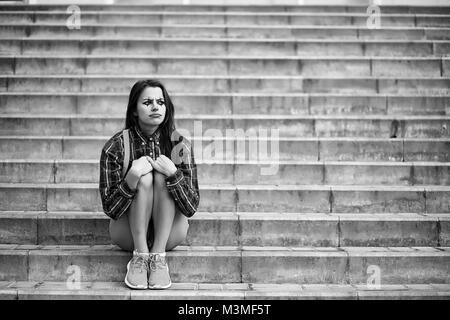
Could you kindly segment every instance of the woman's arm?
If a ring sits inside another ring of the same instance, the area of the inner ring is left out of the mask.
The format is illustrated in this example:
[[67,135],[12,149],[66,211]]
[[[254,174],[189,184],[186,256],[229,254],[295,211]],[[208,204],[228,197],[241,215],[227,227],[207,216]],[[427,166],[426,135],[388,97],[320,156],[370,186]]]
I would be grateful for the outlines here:
[[200,199],[197,175],[197,168],[190,142],[184,138],[178,147],[178,149],[182,147],[183,152],[186,152],[179,164],[178,161],[174,162],[177,170],[174,174],[166,178],[166,184],[169,191],[181,212],[187,217],[192,217],[196,211],[197,211]]
[[136,193],[136,190],[131,189],[125,179],[122,179],[122,164],[123,160],[118,156],[122,154],[120,140],[116,140],[106,144],[102,151],[100,161],[100,177],[99,188],[103,209],[106,215],[115,220],[119,219],[131,204]]

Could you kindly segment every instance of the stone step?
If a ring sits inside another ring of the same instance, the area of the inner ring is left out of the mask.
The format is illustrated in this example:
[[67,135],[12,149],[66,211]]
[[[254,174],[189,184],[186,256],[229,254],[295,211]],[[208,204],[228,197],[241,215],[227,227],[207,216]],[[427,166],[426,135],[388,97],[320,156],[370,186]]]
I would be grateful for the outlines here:
[[[189,221],[189,231],[184,245],[202,246],[206,244],[212,246],[264,246],[329,247],[352,246],[373,247],[448,246],[450,242],[450,214],[331,214],[267,213],[197,212]],[[109,218],[102,212],[29,212],[5,211],[0,213],[0,244],[71,245],[94,245],[111,244],[109,233]]]
[[[200,184],[200,211],[265,212],[335,213],[450,213],[450,186],[374,186],[322,185],[241,185],[224,184],[214,185]],[[5,211],[103,211],[98,188],[98,184],[50,184],[0,183],[0,210]]]
[[53,37],[57,35],[64,35],[67,39],[78,38],[84,35],[92,38],[115,37],[121,36],[125,37],[138,35],[142,37],[173,37],[194,38],[198,37],[213,38],[242,38],[265,39],[281,38],[304,39],[339,39],[384,40],[388,39],[415,40],[427,39],[432,40],[450,40],[449,28],[443,27],[404,27],[400,26],[388,27],[383,25],[378,29],[369,29],[365,26],[329,26],[307,25],[257,25],[245,24],[239,25],[203,24],[168,25],[153,23],[131,24],[99,23],[87,23],[83,21],[82,28],[69,30],[64,23],[48,23],[18,22],[14,21],[8,23],[0,22],[0,37]]
[[[176,123],[177,129],[189,132],[189,136],[198,135],[208,135],[217,130],[224,133],[228,130],[234,130],[244,136],[244,131],[248,132],[273,129],[277,130],[279,135],[285,137],[365,137],[388,138],[392,137],[405,138],[450,138],[450,116],[341,116],[337,117],[333,116],[251,115],[186,115],[177,115]],[[4,115],[0,114],[0,135],[38,135],[89,136],[98,135],[103,136],[112,135],[124,128],[125,118],[121,116],[89,115],[58,115],[20,114]]]
[[319,76],[343,76],[347,77],[364,76],[425,77],[450,76],[450,58],[422,57],[328,57],[266,56],[262,57],[240,56],[169,56],[139,55],[132,56],[106,55],[85,56],[63,55],[53,57],[45,56],[18,56],[2,55],[0,59],[0,71],[3,75],[18,74],[59,74],[63,73],[76,75],[87,74],[133,74],[137,75],[152,74],[205,75],[274,75]]
[[[262,140],[263,134],[259,140],[251,139],[249,135],[241,138],[226,137],[224,132],[221,136],[190,137],[194,147],[194,155],[199,162],[203,159],[213,161],[254,160],[258,161],[271,160],[319,161],[429,161],[450,162],[450,139],[413,139],[347,138],[287,138],[281,137],[276,139],[270,133]],[[0,159],[90,159],[100,159],[101,150],[110,137],[88,136],[0,136]],[[269,144],[274,148],[278,147],[278,153],[266,154],[261,146],[259,153],[250,155],[247,151],[262,144]],[[272,170],[264,165],[265,170]]]
[[[344,247],[339,248],[327,247],[322,248],[266,247],[187,247],[180,246],[166,254],[173,282],[232,283],[267,283],[269,278],[271,283],[320,284],[366,284],[369,277],[368,270],[371,266],[380,272],[381,283],[390,284],[449,283],[450,261],[450,247],[416,247],[408,248],[398,247],[376,248]],[[84,282],[95,281],[123,281],[126,271],[126,265],[132,254],[120,250],[115,246],[43,246],[21,245],[2,245],[0,252],[0,281],[66,281],[75,267],[80,273],[80,280]]]
[[0,54],[39,54],[53,56],[64,54],[95,55],[104,55],[112,52],[122,55],[143,55],[147,54],[158,55],[237,55],[254,56],[258,57],[262,54],[276,56],[309,56],[313,55],[322,56],[363,56],[372,57],[381,56],[386,57],[407,56],[411,57],[448,56],[450,51],[450,41],[438,40],[362,40],[328,40],[306,39],[302,40],[286,39],[217,39],[213,40],[200,38],[187,39],[183,38],[157,38],[150,39],[139,37],[110,39],[108,38],[92,39],[88,37],[69,39],[60,35],[59,38],[0,38]]
[[[298,116],[303,115],[312,115],[316,116],[327,115],[345,116],[382,115],[400,116],[409,115],[437,115],[441,116],[450,115],[450,97],[447,92],[431,94],[419,93],[414,94],[394,93],[373,94],[360,92],[334,93],[320,93],[270,92],[284,84],[259,89],[265,92],[251,92],[253,86],[259,86],[257,80],[247,92],[228,92],[216,93],[203,89],[206,93],[181,93],[176,92],[170,93],[172,101],[178,114],[208,114],[213,115],[272,114]],[[73,86],[76,92],[65,92],[71,85],[70,81],[61,78],[60,83],[67,85],[62,92],[30,92],[26,91],[0,92],[1,114],[32,114],[36,113],[48,115],[55,114],[64,114],[89,115],[107,114],[113,116],[123,116],[126,111],[129,93],[101,92],[78,92],[78,85]],[[323,82],[319,81],[315,86],[320,87]],[[364,83],[355,86],[356,91]],[[189,91],[190,84],[184,90]],[[135,82],[129,81],[130,86]],[[209,86],[215,85],[210,81]]]
[[[327,300],[371,300],[380,299],[399,300],[450,299],[450,284],[401,284],[381,285],[377,287],[361,285],[303,284],[213,283],[172,283],[171,289],[161,290],[130,290],[123,282],[101,282],[97,281],[80,283],[79,287],[69,286],[67,282],[35,281],[2,281],[0,285],[0,296],[2,300],[116,300],[227,300],[316,300],[320,299]],[[232,314],[229,310],[218,309],[220,314]]]
[[[188,104],[191,94],[199,93],[208,94],[209,99],[213,99],[215,93],[256,93],[263,94],[275,89],[277,93],[300,93],[311,94],[308,99],[317,99],[316,93],[354,94],[346,98],[361,97],[365,94],[375,95],[388,94],[388,101],[380,104],[389,104],[392,100],[407,99],[407,94],[412,95],[410,99],[438,99],[433,102],[433,106],[437,104],[439,99],[446,99],[445,95],[450,95],[450,77],[418,77],[414,78],[380,77],[314,77],[286,76],[231,76],[157,75],[151,74],[142,76],[124,75],[61,75],[0,75],[0,92],[19,92],[21,96],[26,96],[31,93],[56,93],[60,95],[65,93],[82,92],[93,94],[94,100],[99,93],[129,93],[133,84],[143,78],[158,78],[171,92],[171,97],[175,98],[184,93],[190,95],[182,97],[184,104]],[[408,114],[416,114],[423,110],[429,112],[422,101],[416,111],[408,110]],[[7,98],[3,95],[3,106],[7,106]],[[380,113],[373,110],[371,114]],[[283,105],[288,106],[288,100]],[[414,104],[409,100],[408,105]],[[101,99],[108,99],[107,95]],[[252,99],[258,99],[257,95]],[[121,96],[118,100],[123,101]],[[378,98],[383,99],[383,95]]]
[[[341,185],[450,185],[450,162],[342,162],[322,161],[318,162],[290,161],[213,161],[197,161],[198,173],[198,178],[201,183],[214,183],[218,181],[229,184],[250,184],[257,180],[259,184],[279,184],[318,185],[322,184]],[[0,180],[5,183],[99,183],[99,160],[34,160],[11,159],[13,160],[0,160]],[[262,176],[261,168],[272,166],[277,166],[275,173]]]
[[[271,24],[290,25],[324,25],[329,26],[340,25],[367,26],[368,14],[364,11],[360,13],[300,12],[187,12],[157,12],[123,11],[119,12],[105,11],[93,11],[83,10],[82,15],[82,23],[95,23],[140,24],[149,22],[163,24],[215,24],[238,25],[246,24],[261,25]],[[384,26],[411,26],[420,27],[424,26],[443,27],[450,27],[450,14],[385,14],[381,11],[380,18]],[[68,14],[66,10],[60,11],[0,11],[0,19],[5,23],[11,22],[16,23],[34,22],[41,23],[67,23]]]

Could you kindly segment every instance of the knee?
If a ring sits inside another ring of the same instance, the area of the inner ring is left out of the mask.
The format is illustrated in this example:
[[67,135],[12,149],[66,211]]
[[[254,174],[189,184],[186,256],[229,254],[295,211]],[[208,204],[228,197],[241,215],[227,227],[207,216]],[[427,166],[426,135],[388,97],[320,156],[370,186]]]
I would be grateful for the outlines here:
[[137,188],[140,189],[148,190],[152,188],[153,186],[153,175],[150,173],[141,177],[138,183]]

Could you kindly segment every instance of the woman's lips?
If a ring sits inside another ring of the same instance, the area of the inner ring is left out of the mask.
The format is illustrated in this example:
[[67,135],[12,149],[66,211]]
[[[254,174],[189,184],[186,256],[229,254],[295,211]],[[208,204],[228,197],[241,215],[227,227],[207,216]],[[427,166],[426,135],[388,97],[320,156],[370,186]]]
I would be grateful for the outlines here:
[[162,116],[159,114],[151,114],[153,115],[149,115],[149,117],[153,118],[157,118]]

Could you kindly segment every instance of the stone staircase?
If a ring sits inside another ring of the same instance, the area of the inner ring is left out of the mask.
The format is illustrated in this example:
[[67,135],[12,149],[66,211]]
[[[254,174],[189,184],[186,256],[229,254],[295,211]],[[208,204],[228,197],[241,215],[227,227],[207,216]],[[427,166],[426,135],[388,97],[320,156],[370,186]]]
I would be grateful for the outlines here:
[[[81,29],[68,30],[66,6],[0,5],[0,299],[303,299],[450,298],[450,8],[422,7],[382,7],[381,29],[367,29],[365,7],[277,6],[179,6],[123,5],[82,7]],[[191,219],[186,244],[167,254],[174,286],[164,291],[131,291],[124,286],[125,266],[131,255],[110,244],[107,216],[102,213],[98,187],[100,149],[108,138],[123,126],[128,93],[134,81],[144,78],[158,78],[165,84],[174,100],[178,127],[192,130],[194,122],[201,122],[204,136],[190,139],[205,149],[217,143],[225,148],[223,160],[197,154],[201,195],[200,211]],[[225,135],[226,129],[262,129],[279,128],[278,158],[248,159],[249,140]],[[261,175],[261,169],[276,165],[278,169],[274,175]],[[379,270],[381,286],[372,285],[373,270]],[[80,288],[73,288],[74,270],[80,271]],[[247,159],[236,151],[243,142],[247,148]],[[222,136],[211,135],[213,128],[222,132]]]

